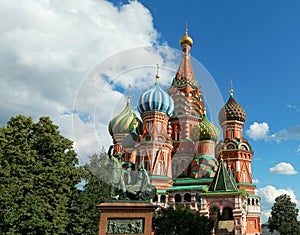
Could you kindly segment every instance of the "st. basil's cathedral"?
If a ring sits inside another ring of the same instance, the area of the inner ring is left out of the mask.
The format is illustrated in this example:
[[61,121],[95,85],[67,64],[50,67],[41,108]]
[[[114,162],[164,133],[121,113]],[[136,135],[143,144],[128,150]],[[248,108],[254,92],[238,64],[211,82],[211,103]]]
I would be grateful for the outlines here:
[[246,118],[246,113],[242,106],[235,100],[233,90],[230,89],[228,101],[221,109],[218,116],[222,131],[222,136],[221,140],[219,130],[208,118],[201,90],[194,75],[190,58],[190,53],[193,41],[186,30],[186,34],[179,40],[182,50],[182,58],[176,75],[171,82],[170,88],[165,92],[160,86],[158,73],[154,86],[139,97],[137,107],[142,120],[140,120],[132,110],[129,97],[124,110],[109,122],[109,132],[112,137],[115,150],[123,153],[122,161],[125,168],[134,166],[138,163],[143,163],[150,177],[152,184],[156,187],[157,193],[152,202],[162,207],[171,207],[175,208],[178,203],[188,206],[197,213],[214,219],[215,223],[213,234],[245,234],[250,235],[261,234],[260,217],[260,197],[255,194],[255,186],[252,180],[252,160],[253,152],[251,146],[243,136],[243,129]]

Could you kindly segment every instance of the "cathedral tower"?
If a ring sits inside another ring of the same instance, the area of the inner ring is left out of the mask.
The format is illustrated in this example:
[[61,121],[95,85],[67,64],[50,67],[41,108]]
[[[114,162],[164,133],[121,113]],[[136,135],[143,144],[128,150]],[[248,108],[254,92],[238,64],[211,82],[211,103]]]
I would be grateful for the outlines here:
[[253,152],[251,147],[247,140],[243,136],[243,131],[244,123],[246,119],[246,113],[242,106],[239,105],[234,98],[233,94],[233,90],[231,88],[230,92],[230,96],[226,104],[221,108],[219,115],[219,121],[222,128],[224,142],[216,148],[219,155],[222,151],[224,162],[230,165],[234,175],[239,187],[244,189],[250,194],[254,194],[255,186],[252,185],[252,160]]
[[159,85],[159,78],[157,73],[155,84],[153,88],[146,92],[140,97],[138,105],[138,111],[140,112],[143,122],[143,129],[140,142],[136,147],[138,150],[139,161],[144,163],[145,168],[150,174],[153,186],[154,184],[158,190],[164,190],[172,185],[172,170],[171,161],[172,141],[170,135],[170,130],[168,121],[174,110],[174,104],[172,98],[164,91],[163,91]]
[[186,168],[188,164],[193,158],[195,154],[193,142],[191,139],[191,130],[201,121],[203,114],[203,109],[202,94],[196,80],[192,67],[190,57],[190,53],[193,42],[192,38],[188,35],[188,31],[186,29],[186,34],[180,39],[180,43],[182,50],[182,57],[180,65],[176,74],[168,91],[168,93],[172,98],[174,102],[175,110],[173,115],[170,119],[172,130],[173,149],[172,156],[177,158],[173,158],[174,169],[179,169],[178,174],[183,173],[184,176],[187,173]]

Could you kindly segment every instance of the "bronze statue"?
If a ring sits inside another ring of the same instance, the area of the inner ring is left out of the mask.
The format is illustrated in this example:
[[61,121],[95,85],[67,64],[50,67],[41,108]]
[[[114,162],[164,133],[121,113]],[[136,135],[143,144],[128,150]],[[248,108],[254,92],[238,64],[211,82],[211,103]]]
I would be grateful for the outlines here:
[[111,183],[110,195],[112,199],[117,200],[127,199],[136,200],[149,200],[154,198],[156,194],[156,188],[150,183],[150,179],[148,174],[144,167],[143,163],[137,163],[137,171],[132,171],[134,164],[132,163],[123,164],[126,165],[126,169],[123,169],[122,156],[122,152],[115,152],[113,156],[112,151],[114,146],[112,145],[109,149],[108,153],[112,163],[112,170],[110,183]]

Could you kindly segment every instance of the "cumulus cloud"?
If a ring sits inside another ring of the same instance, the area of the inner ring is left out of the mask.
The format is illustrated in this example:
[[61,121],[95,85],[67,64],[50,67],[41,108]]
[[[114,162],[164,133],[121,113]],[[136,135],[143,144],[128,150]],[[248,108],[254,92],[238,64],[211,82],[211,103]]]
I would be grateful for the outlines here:
[[250,124],[250,129],[246,131],[246,134],[251,138],[255,140],[264,139],[266,138],[269,131],[269,127],[268,123],[264,122],[261,123],[255,122],[251,125]]
[[288,129],[284,129],[272,134],[269,134],[270,128],[268,123],[264,122],[261,123],[256,122],[252,123],[247,131],[246,129],[246,134],[251,138],[256,141],[257,140],[274,141],[278,143],[284,140],[291,140],[289,139],[296,140],[300,140],[300,126],[294,126]]
[[[95,131],[94,124],[89,123],[93,118],[93,112],[86,112],[94,101],[90,99],[85,101],[80,110],[73,110],[73,103],[81,83],[91,69],[101,61],[116,53],[136,47],[152,46],[157,44],[158,34],[153,25],[153,20],[149,10],[137,1],[131,1],[127,4],[116,7],[111,3],[107,1],[88,0],[75,2],[70,0],[50,1],[2,0],[0,11],[0,82],[1,86],[0,101],[1,116],[0,123],[4,126],[10,116],[21,114],[37,119],[41,116],[48,115],[60,128],[62,133],[69,138],[73,139],[73,126],[78,132],[80,141],[74,144],[86,148],[85,154],[96,151],[109,143],[106,139],[97,143],[89,138]],[[118,100],[125,95],[113,89],[106,89],[110,99],[105,100],[107,106],[111,105],[112,97]],[[156,64],[163,61],[162,56],[158,53],[145,51],[146,58],[155,57]],[[109,85],[108,81],[98,79],[98,86],[105,87]],[[103,125],[101,132],[105,133],[104,123],[99,123],[99,126]],[[100,115],[107,115],[106,109]],[[72,128],[72,114],[75,120]]]
[[[59,126],[62,134],[73,140],[79,156],[83,159],[88,155],[101,150],[103,146],[108,147],[112,141],[108,133],[107,128],[109,121],[123,109],[128,95],[132,97],[132,109],[136,111],[137,100],[143,91],[153,86],[155,80],[156,64],[160,65],[160,84],[165,90],[169,87],[179,65],[182,53],[166,46],[167,42],[160,42],[158,33],[154,27],[152,15],[147,8],[137,1],[130,1],[126,4],[121,4],[116,7],[110,2],[103,0],[92,0],[78,1],[66,0],[54,1],[38,0],[34,1],[20,0],[2,0],[0,11],[0,83],[1,87],[0,100],[0,122],[3,126],[10,117],[20,114],[33,117],[36,121],[40,116],[50,116],[54,123]],[[196,77],[201,77],[201,82],[209,110],[213,117],[217,117],[217,113],[224,102],[216,84],[207,71],[199,62],[191,57]],[[127,89],[131,83],[132,89]]]
[[270,168],[269,170],[271,173],[287,175],[294,175],[298,173],[294,168],[292,164],[285,162],[281,162],[275,165],[275,166]]
[[278,189],[271,185],[268,185],[268,186],[261,188],[260,188],[256,190],[256,194],[261,197],[261,210],[262,222],[266,222],[267,221],[269,216],[270,216],[271,207],[272,207],[275,201],[276,197],[281,196],[279,195],[285,194],[289,195],[291,198],[292,202],[296,203],[299,207],[300,203],[297,199],[295,194],[293,190],[289,188],[287,189]]

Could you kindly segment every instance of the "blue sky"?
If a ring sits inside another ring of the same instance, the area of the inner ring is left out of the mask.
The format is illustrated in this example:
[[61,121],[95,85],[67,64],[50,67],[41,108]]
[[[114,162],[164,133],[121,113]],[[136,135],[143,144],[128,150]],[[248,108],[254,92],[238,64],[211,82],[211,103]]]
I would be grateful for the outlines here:
[[[128,83],[144,85],[153,83],[156,63],[177,68],[179,64],[168,61],[157,52],[163,52],[171,58],[175,54],[170,48],[180,50],[179,39],[184,35],[186,22],[188,22],[189,34],[193,39],[192,56],[206,68],[221,92],[224,102],[228,99],[231,78],[236,100],[245,108],[247,115],[244,131],[244,135],[250,142],[254,150],[253,173],[258,193],[262,198],[262,216],[264,222],[276,196],[288,192],[300,208],[299,172],[300,168],[300,101],[299,96],[300,58],[300,2],[291,0],[287,4],[280,1],[210,1],[206,0],[166,1],[152,0],[130,1],[86,0],[79,1],[67,0],[2,0],[0,11],[0,81],[1,88],[0,99],[0,124],[5,125],[9,117],[20,114],[31,116],[36,120],[41,116],[49,116],[60,128],[62,134],[74,141],[74,146],[84,164],[89,155],[108,147],[112,143],[107,131],[108,122],[125,107]],[[167,87],[176,71],[161,70],[161,82]],[[131,74],[126,69],[138,64],[142,67],[131,69]],[[144,48],[158,46],[152,50]],[[110,82],[108,76],[114,78]],[[133,99],[132,105],[137,106]]]
[[[281,192],[290,189],[294,192],[298,200],[300,199],[299,173],[300,167],[300,89],[300,31],[299,27],[300,19],[300,4],[297,0],[286,3],[279,1],[176,1],[166,1],[140,0],[142,4],[149,9],[153,17],[154,25],[160,35],[160,42],[166,42],[171,47],[180,49],[178,41],[184,32],[186,20],[188,22],[189,34],[193,39],[192,56],[201,62],[211,74],[221,90],[224,100],[228,99],[229,82],[232,77],[236,100],[245,108],[247,115],[244,136],[249,140],[254,150],[253,171],[253,177],[257,182],[258,189],[265,188],[260,193],[275,193],[274,189],[267,186],[272,186]],[[256,138],[251,138],[245,133],[255,121],[259,124],[263,123],[267,125],[259,125],[255,128]],[[117,6],[121,1],[113,1]],[[273,173],[269,172],[273,166]],[[279,164],[283,162],[291,164]]]

